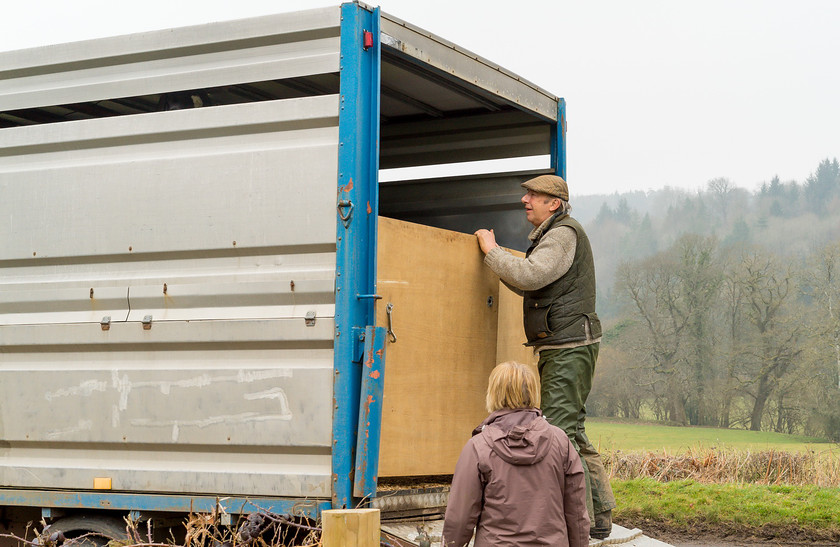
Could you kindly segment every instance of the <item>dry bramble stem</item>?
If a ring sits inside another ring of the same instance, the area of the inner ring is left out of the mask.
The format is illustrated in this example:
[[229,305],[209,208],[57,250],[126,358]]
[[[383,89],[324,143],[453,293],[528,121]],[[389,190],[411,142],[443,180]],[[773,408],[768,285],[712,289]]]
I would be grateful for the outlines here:
[[626,480],[642,477],[650,477],[663,482],[684,479],[689,479],[707,483],[721,483],[744,482],[770,484],[813,485],[824,487],[840,487],[840,459],[834,451],[794,453],[771,451],[756,452],[711,448],[676,454],[660,453],[624,453],[620,451],[604,452],[604,463],[612,477]]

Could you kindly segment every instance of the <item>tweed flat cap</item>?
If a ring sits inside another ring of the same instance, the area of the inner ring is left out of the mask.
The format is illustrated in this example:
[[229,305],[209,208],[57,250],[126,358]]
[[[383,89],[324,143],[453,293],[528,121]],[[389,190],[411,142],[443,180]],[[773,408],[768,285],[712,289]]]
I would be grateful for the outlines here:
[[569,201],[569,195],[567,183],[563,178],[555,175],[541,175],[526,181],[521,184],[523,188],[557,197],[565,201]]

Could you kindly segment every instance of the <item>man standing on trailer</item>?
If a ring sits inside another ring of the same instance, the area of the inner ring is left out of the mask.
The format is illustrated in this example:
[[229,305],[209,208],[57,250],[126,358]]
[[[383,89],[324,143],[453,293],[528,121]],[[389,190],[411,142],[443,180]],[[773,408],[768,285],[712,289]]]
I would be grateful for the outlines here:
[[531,244],[524,259],[517,257],[498,246],[493,231],[481,229],[475,233],[481,249],[486,254],[484,261],[511,289],[524,297],[524,323],[528,346],[532,346],[539,355],[538,367],[541,381],[542,411],[550,423],[564,430],[581,456],[587,478],[587,502],[591,523],[590,537],[601,539],[608,537],[612,527],[611,512],[616,506],[609,480],[598,452],[591,444],[585,432],[585,403],[591,388],[601,337],[601,326],[595,310],[596,288],[593,256],[588,238],[581,225],[569,215],[570,210],[568,186],[564,179],[555,175],[540,175],[521,184],[527,192],[522,198],[527,219],[534,227],[529,236]]

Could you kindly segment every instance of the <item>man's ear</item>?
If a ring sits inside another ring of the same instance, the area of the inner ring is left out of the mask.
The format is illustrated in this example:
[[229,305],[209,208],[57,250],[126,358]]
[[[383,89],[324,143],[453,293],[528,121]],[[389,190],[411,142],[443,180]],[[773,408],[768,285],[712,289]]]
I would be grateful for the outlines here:
[[558,198],[553,198],[551,204],[549,208],[550,212],[554,212],[560,208],[561,204],[561,200]]

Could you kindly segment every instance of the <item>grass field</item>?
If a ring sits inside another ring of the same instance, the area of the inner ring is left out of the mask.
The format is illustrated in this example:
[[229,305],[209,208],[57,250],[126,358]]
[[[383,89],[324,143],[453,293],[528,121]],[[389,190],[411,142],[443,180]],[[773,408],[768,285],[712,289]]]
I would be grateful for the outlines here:
[[699,427],[680,427],[651,424],[625,423],[589,417],[585,423],[588,436],[593,445],[601,451],[639,452],[644,451],[676,453],[700,449],[731,449],[755,451],[778,450],[793,452],[815,451],[819,452],[828,451],[840,452],[840,448],[837,443],[830,443],[822,439],[767,432]]
[[642,528],[653,535],[706,538],[713,537],[771,539],[781,545],[809,543],[813,545],[834,545],[840,543],[840,488],[836,487],[840,473],[840,445],[819,439],[773,433],[698,427],[682,427],[592,419],[588,419],[586,429],[591,442],[599,449],[612,476],[611,481],[618,505],[613,515],[618,523]]
[[689,480],[684,480],[661,483],[649,478],[611,482],[619,506],[613,512],[616,522],[631,527],[640,527],[651,535],[663,537],[730,538],[760,538],[774,545],[837,545],[840,540],[840,489],[803,486],[779,486],[744,484],[703,484]]

